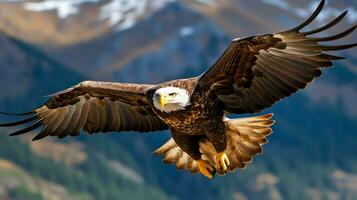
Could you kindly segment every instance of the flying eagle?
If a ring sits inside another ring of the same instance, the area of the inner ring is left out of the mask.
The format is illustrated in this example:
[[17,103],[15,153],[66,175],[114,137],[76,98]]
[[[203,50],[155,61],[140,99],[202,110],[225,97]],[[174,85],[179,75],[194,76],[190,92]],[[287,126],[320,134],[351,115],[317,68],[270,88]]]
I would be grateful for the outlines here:
[[307,20],[297,27],[278,33],[253,36],[242,39],[237,38],[233,40],[221,57],[208,70],[198,77],[170,81],[156,85],[87,81],[82,82],[70,88],[55,94],[42,106],[30,112],[16,115],[27,116],[24,120],[11,123],[1,124],[1,128],[29,124],[26,128],[16,131],[10,135],[21,135],[36,129],[41,128],[33,140],[38,140],[48,136],[57,136],[61,138],[79,135],[82,129],[89,134],[101,132],[126,131],[135,131],[144,132],[165,130],[170,129],[172,138],[153,153],[164,155],[163,162],[175,164],[178,169],[186,169],[194,173],[199,172],[209,178],[213,178],[216,173],[223,175],[238,168],[243,168],[252,161],[253,156],[262,152],[262,145],[268,142],[267,138],[272,132],[271,126],[273,125],[272,114],[246,118],[230,119],[226,115],[233,114],[256,113],[271,106],[276,102],[307,86],[314,78],[321,76],[321,68],[333,66],[332,61],[344,58],[328,54],[324,52],[347,49],[356,46],[357,44],[337,45],[324,45],[319,42],[333,41],[344,37],[354,31],[356,26],[336,35],[325,37],[311,37],[311,35],[327,30],[342,20],[347,13],[345,12],[323,27],[308,31],[301,30],[317,17],[324,5],[324,0],[322,0],[317,9]]

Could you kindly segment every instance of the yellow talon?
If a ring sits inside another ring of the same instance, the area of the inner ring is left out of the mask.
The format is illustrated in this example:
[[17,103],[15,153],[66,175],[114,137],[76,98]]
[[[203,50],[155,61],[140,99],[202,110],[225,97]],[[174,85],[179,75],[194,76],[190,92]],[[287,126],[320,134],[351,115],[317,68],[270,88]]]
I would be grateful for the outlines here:
[[230,162],[226,153],[224,152],[219,152],[221,153],[217,153],[214,157],[215,162],[216,164],[216,168],[223,171],[224,172],[226,172],[230,164]]
[[205,176],[210,179],[214,178],[215,172],[216,174],[216,169],[212,166],[207,163],[206,161],[202,160],[198,160],[197,163],[198,168],[201,174]]

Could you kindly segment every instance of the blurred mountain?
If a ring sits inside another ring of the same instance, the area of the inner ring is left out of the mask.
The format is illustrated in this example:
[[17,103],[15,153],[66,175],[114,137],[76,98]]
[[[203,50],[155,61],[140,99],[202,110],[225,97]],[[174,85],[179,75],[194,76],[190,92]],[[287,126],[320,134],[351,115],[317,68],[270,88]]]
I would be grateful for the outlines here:
[[[162,165],[159,159],[149,154],[169,137],[167,133],[149,134],[120,134],[98,135],[94,137],[82,136],[76,139],[70,138],[63,141],[52,139],[31,143],[27,138],[15,139],[1,135],[0,162],[0,181],[0,195],[1,199],[20,199],[24,195],[47,199],[58,196],[70,199],[107,199],[122,197],[157,199],[175,198],[180,199],[194,198],[203,199],[354,199],[357,192],[355,185],[357,170],[356,148],[357,110],[355,103],[357,96],[357,49],[352,49],[338,54],[349,59],[336,63],[334,68],[324,70],[324,75],[305,90],[265,111],[274,112],[277,124],[263,155],[256,158],[253,164],[246,169],[210,182],[199,176],[193,176],[186,172],[177,171],[173,166]],[[276,0],[272,1],[260,0],[245,1],[239,0],[161,0],[157,1],[93,0],[58,1],[50,0],[28,1],[8,1],[0,1],[0,70],[0,110],[19,112],[35,107],[45,100],[41,96],[66,88],[84,79],[109,80],[145,83],[155,83],[171,79],[198,75],[207,69],[225,49],[232,38],[254,34],[275,32],[286,29],[298,24],[311,13],[317,1]],[[322,15],[312,27],[326,23],[349,7],[350,12],[345,21],[335,29],[329,30],[329,34],[337,33],[357,23],[356,1],[331,1]],[[342,40],[342,44],[357,41],[357,34],[353,33],[349,38]]]
[[36,105],[42,96],[52,93],[64,87],[67,87],[83,79],[81,75],[66,67],[59,62],[46,55],[39,49],[29,44],[4,33],[0,33],[0,44],[1,48],[0,53],[0,66],[1,72],[0,87],[2,92],[0,94],[0,100],[2,103],[1,108],[12,105],[6,103],[14,101],[19,97],[27,97],[27,107]]
[[[171,43],[181,43],[182,33],[187,36],[189,28],[207,31],[207,36],[220,34],[219,38],[226,37],[221,48],[217,50],[217,54],[222,51],[231,38],[261,33],[269,33],[296,25],[310,14],[316,6],[316,1],[286,1],[282,0],[276,1],[255,0],[251,1],[227,0],[192,1],[182,0],[178,1],[170,0],[148,1],[105,0],[101,1],[94,0],[58,1],[49,0],[35,1],[20,1],[11,2],[4,1],[0,2],[4,12],[0,13],[0,30],[43,48],[49,54],[62,61],[68,66],[76,71],[94,79],[117,79],[116,73],[139,57],[149,53],[167,48],[179,49]],[[343,27],[357,22],[357,12],[353,2],[343,1],[331,1],[318,20],[322,23],[341,13],[344,9],[349,8],[350,12]],[[185,69],[195,64],[190,58],[186,63],[182,63]],[[152,71],[155,66],[162,63],[152,62],[146,71]],[[207,47],[208,43],[204,40],[196,42],[202,48]],[[166,62],[167,69],[177,68]],[[190,52],[193,58],[200,52],[195,53]],[[203,69],[208,66],[199,66]],[[354,35],[352,39],[357,39]],[[209,64],[214,61],[211,59]]]

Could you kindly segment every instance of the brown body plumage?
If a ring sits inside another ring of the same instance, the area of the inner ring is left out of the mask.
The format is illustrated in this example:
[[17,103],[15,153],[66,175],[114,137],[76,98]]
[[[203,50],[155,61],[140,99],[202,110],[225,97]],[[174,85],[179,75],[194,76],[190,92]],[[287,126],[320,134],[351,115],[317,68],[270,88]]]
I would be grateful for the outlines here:
[[[116,131],[137,131],[144,132],[170,129],[173,138],[154,152],[164,155],[164,162],[176,164],[179,169],[187,169],[194,173],[199,171],[207,177],[212,178],[216,170],[220,175],[238,168],[243,168],[251,161],[253,156],[262,152],[261,146],[267,142],[266,137],[270,135],[272,131],[269,127],[275,122],[271,120],[272,115],[265,115],[251,118],[229,119],[224,116],[228,114],[256,113],[280,100],[305,87],[315,78],[321,75],[321,68],[333,66],[332,60],[343,59],[323,52],[341,50],[356,46],[356,44],[329,46],[319,42],[333,41],[344,37],[355,30],[356,26],[333,36],[318,38],[310,35],[324,31],[341,21],[347,12],[342,13],[339,17],[322,27],[314,30],[304,32],[300,31],[317,17],[324,5],[324,0],[320,4],[310,18],[300,25],[292,29],[278,33],[254,36],[243,39],[234,39],[227,49],[211,68],[200,76],[188,79],[175,80],[156,85],[129,84],[88,81],[83,82],[64,91],[54,94],[47,103],[31,112],[22,114],[30,117],[14,123],[0,124],[4,127],[33,123],[27,127],[10,135],[20,135],[41,127],[40,133],[36,135],[35,140],[48,136],[56,136],[62,138],[68,135],[74,136],[79,134],[81,129],[89,133]],[[169,108],[164,106],[170,98]]]
[[[188,89],[192,104],[186,107],[185,110],[172,113],[166,113],[156,109],[153,105],[154,111],[158,117],[164,121],[169,126],[175,141],[183,150],[196,160],[201,158],[201,154],[199,151],[199,141],[209,138],[214,143],[217,150],[222,151],[226,148],[226,128],[223,121],[224,114],[220,102],[210,96],[211,94],[202,89],[197,85],[199,78],[195,78],[178,80],[158,85],[161,87],[166,87],[170,86]],[[152,99],[151,95],[148,99]],[[184,145],[190,143],[192,145]],[[154,88],[155,91],[157,88]]]

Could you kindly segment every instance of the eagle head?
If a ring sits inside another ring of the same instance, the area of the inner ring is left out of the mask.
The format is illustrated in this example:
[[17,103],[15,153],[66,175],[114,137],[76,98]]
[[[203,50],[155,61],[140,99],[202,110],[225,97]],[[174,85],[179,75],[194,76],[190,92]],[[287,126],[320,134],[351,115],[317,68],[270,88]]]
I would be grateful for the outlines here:
[[155,91],[155,92],[152,98],[154,106],[159,110],[163,112],[169,113],[175,111],[183,110],[188,106],[190,105],[190,96],[187,90],[181,88],[175,87],[164,87]]

